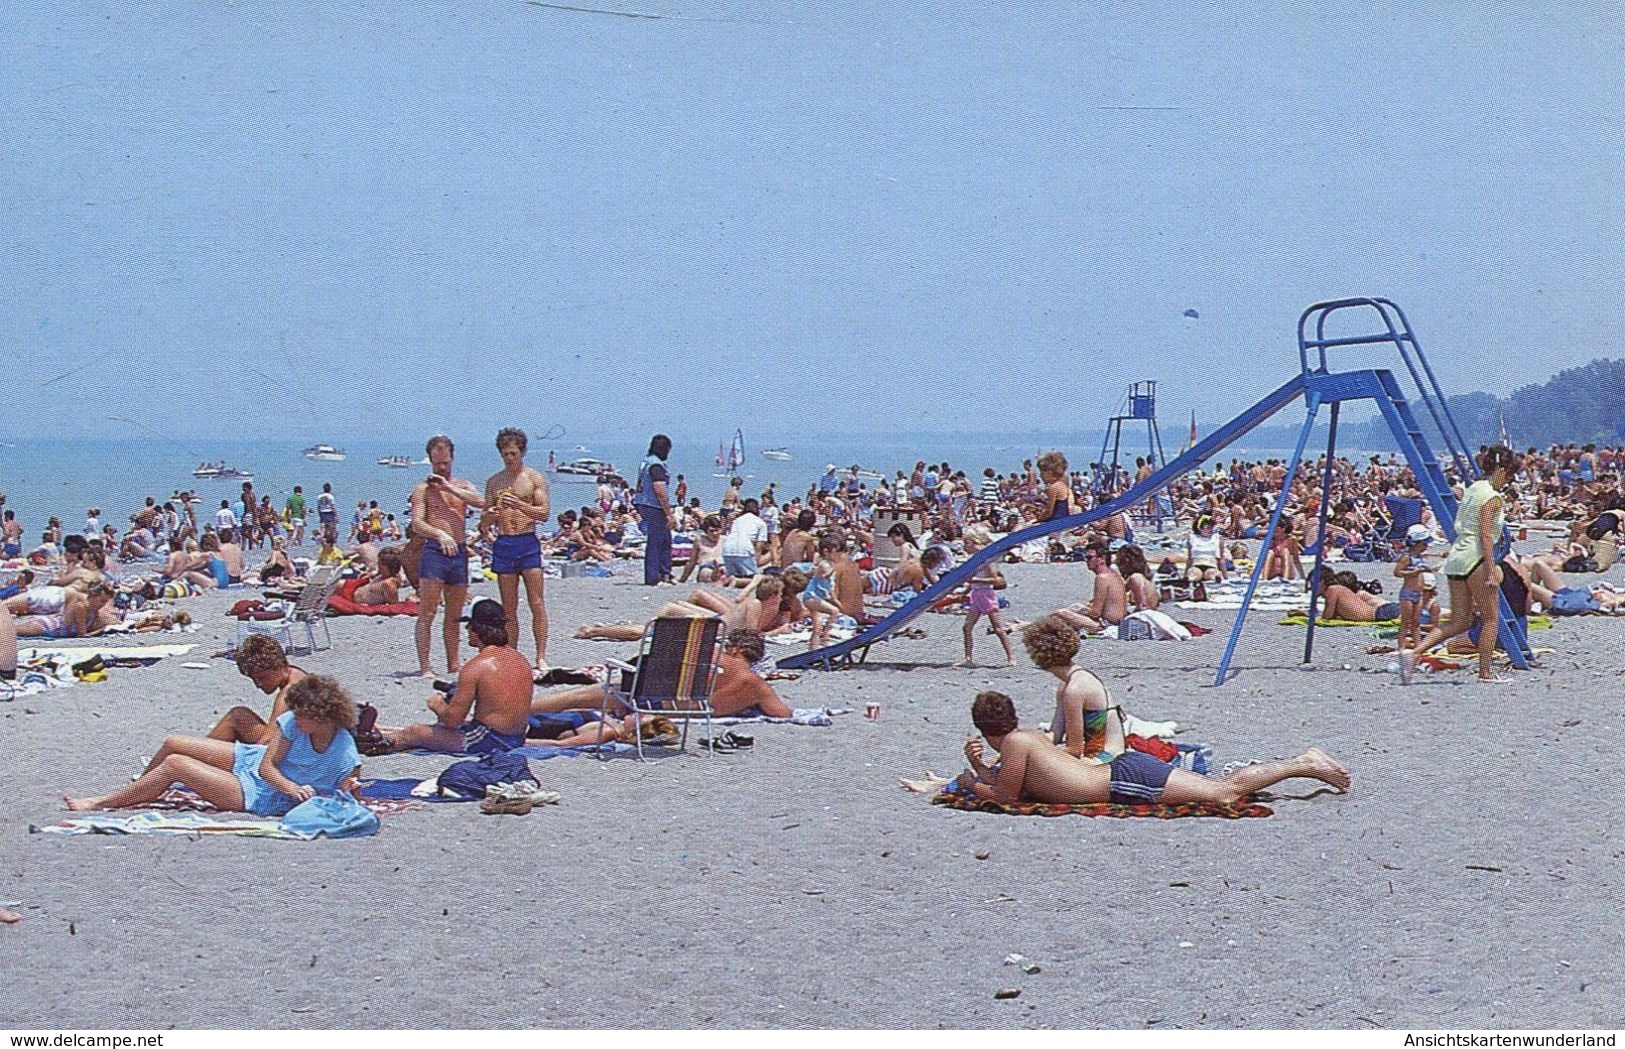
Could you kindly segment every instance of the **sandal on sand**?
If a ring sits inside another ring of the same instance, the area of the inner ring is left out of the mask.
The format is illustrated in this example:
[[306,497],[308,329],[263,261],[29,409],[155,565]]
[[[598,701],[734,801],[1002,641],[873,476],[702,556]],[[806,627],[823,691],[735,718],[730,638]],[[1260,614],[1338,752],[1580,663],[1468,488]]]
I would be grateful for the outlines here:
[[533,810],[534,802],[530,797],[518,797],[514,798],[500,797],[488,797],[480,803],[480,811],[484,814],[491,815],[496,814],[527,815]]
[[700,747],[707,749],[715,753],[728,753],[737,749],[735,745],[729,742],[726,735],[714,738],[701,738],[698,742]]
[[729,745],[737,749],[748,749],[754,746],[754,736],[730,730],[724,733],[722,740]]

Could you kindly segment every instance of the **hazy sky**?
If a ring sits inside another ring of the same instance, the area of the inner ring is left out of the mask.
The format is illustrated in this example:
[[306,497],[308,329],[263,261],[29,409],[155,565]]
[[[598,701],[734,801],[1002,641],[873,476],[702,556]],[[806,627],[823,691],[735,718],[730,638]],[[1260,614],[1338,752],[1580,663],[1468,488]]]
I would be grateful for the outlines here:
[[0,7],[5,388],[6,416],[77,433],[122,414],[175,434],[278,432],[317,436],[562,423],[576,433],[731,427],[763,432],[1096,426],[1134,378],[1161,379],[1165,416],[1224,419],[1294,371],[1296,316],[1310,301],[1353,294],[1389,295],[1406,307],[1448,390],[1509,391],[1567,366],[1621,352],[1621,21],[1617,4],[1226,4],[580,0],[577,6],[664,16],[626,17],[509,0],[440,2],[12,3]]

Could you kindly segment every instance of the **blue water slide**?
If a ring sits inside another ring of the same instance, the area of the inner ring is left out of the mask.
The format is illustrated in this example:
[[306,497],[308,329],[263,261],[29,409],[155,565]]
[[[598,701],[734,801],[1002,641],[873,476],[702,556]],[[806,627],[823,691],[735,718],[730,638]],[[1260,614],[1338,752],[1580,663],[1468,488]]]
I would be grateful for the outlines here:
[[1041,523],[1013,532],[973,555],[899,609],[852,638],[821,649],[777,658],[777,666],[788,669],[816,668],[827,669],[862,661],[870,647],[899,631],[956,588],[968,582],[987,563],[1032,540],[1093,524],[1141,503],[1162,488],[1197,467],[1304,395],[1305,377],[1300,373],[1182,454],[1115,499],[1083,513]]

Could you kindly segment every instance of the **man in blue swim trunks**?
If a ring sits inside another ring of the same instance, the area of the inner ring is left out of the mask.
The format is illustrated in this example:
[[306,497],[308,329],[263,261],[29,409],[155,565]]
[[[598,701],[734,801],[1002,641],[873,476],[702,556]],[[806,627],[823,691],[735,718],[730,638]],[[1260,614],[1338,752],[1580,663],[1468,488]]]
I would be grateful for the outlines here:
[[[963,749],[972,769],[958,780],[980,798],[1004,803],[1029,802],[1080,804],[1109,802],[1127,804],[1203,802],[1230,804],[1283,780],[1295,777],[1313,778],[1347,791],[1351,779],[1345,769],[1319,748],[1310,748],[1296,758],[1248,765],[1226,777],[1213,779],[1191,773],[1133,750],[1106,764],[1080,761],[1039,732],[1019,728],[1012,699],[1003,693],[988,691],[977,694],[972,709],[973,724],[1000,757],[996,767],[985,764],[983,740],[972,738]],[[905,780],[904,787],[920,789],[916,783]]]
[[437,691],[425,703],[436,718],[435,723],[378,729],[393,750],[425,749],[480,755],[509,751],[525,744],[534,685],[530,662],[507,644],[506,615],[499,602],[486,598],[476,602],[467,618],[469,642],[480,649],[462,668],[455,691],[448,698]]
[[496,444],[505,468],[488,479],[485,490],[486,508],[481,520],[481,528],[494,527],[491,568],[497,574],[502,605],[506,615],[509,644],[518,648],[518,588],[522,579],[531,615],[536,654],[535,670],[545,673],[548,621],[545,606],[540,544],[535,526],[548,520],[550,513],[548,486],[542,474],[522,462],[529,443],[524,430],[508,427],[497,433]]
[[452,477],[454,446],[449,436],[437,435],[429,439],[425,448],[433,472],[413,489],[410,497],[412,534],[425,540],[418,567],[417,591],[421,605],[414,634],[421,677],[435,677],[430,658],[432,623],[443,601],[445,612],[443,631],[448,673],[459,673],[459,621],[468,594],[469,570],[466,528],[467,507],[485,509],[485,498],[470,482]]

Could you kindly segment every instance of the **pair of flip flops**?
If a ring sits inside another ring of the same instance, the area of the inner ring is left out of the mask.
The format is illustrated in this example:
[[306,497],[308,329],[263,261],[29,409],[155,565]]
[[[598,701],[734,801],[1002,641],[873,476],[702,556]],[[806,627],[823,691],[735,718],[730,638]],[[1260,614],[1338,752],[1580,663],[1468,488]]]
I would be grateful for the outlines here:
[[699,745],[717,753],[751,749],[754,744],[754,736],[729,730],[714,738],[703,738],[699,740]]

